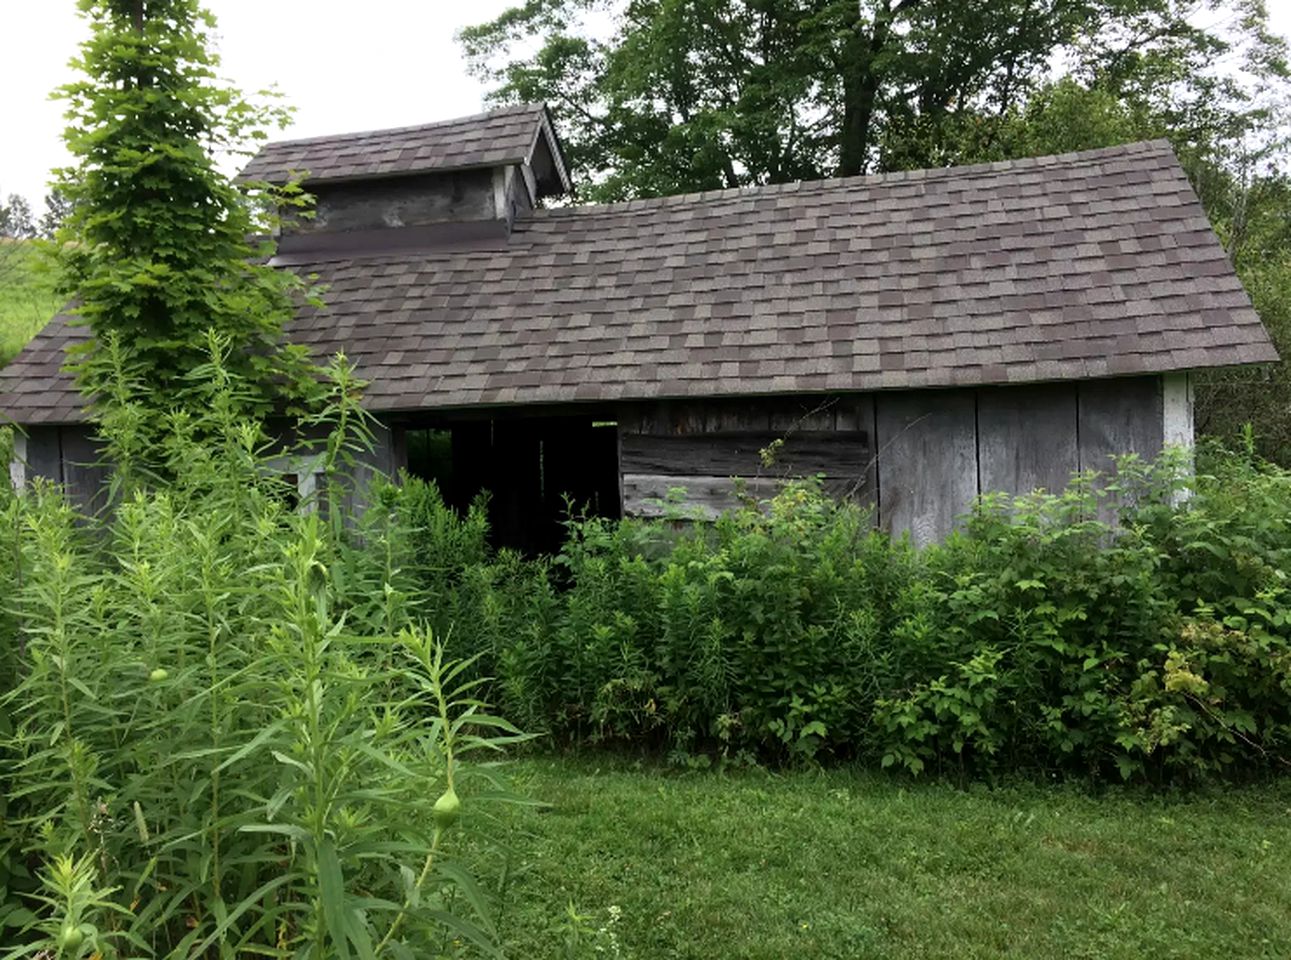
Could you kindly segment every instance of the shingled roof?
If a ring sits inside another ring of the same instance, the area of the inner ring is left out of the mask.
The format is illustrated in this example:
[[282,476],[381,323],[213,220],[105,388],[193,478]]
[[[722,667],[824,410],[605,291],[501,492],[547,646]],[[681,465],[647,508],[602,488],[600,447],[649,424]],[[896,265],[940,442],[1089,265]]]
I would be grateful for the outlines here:
[[[326,308],[301,311],[289,335],[323,355],[343,349],[371,382],[367,403],[377,412],[496,405],[944,387],[1093,378],[1274,361],[1278,357],[1167,142],[1156,141],[1082,153],[948,169],[721,191],[649,200],[532,211],[491,249],[438,249],[322,258],[297,265],[329,285]],[[79,403],[60,367],[65,345],[82,333],[58,318],[0,374],[0,408],[22,423],[74,420]]]
[[570,188],[546,108],[542,103],[501,107],[486,113],[423,125],[275,142],[265,145],[240,173],[239,179],[282,183],[304,174],[312,184],[515,164],[529,161],[541,137],[547,137],[565,192]]

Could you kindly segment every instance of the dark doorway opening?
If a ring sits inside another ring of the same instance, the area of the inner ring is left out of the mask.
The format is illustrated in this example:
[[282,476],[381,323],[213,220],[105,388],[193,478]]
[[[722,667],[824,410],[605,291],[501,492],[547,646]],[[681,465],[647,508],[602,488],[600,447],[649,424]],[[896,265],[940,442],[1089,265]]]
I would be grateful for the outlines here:
[[488,491],[491,534],[494,546],[514,548],[530,555],[557,552],[565,537],[564,523],[571,512],[617,519],[621,515],[617,423],[584,417],[558,416],[446,422],[434,429],[408,428],[405,432],[408,470],[412,475],[436,482],[448,504],[463,512],[481,491]]

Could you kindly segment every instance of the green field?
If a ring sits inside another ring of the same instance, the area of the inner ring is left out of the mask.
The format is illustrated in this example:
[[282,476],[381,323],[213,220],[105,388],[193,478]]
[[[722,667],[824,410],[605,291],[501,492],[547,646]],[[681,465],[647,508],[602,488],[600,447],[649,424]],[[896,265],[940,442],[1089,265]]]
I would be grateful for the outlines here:
[[26,343],[58,310],[61,305],[60,299],[54,292],[54,275],[39,266],[39,252],[29,243],[0,238],[0,363],[8,362]]
[[[961,790],[947,785],[909,784],[848,771],[714,774],[634,767],[622,760],[549,758],[523,760],[512,767],[513,780],[528,796],[549,802],[549,809],[517,808],[502,813],[500,826],[514,859],[500,924],[510,957],[751,958],[1224,958],[1291,957],[1291,782],[1164,797],[1135,792],[1090,793],[1075,788],[1032,786]],[[569,920],[570,905],[583,921]]]

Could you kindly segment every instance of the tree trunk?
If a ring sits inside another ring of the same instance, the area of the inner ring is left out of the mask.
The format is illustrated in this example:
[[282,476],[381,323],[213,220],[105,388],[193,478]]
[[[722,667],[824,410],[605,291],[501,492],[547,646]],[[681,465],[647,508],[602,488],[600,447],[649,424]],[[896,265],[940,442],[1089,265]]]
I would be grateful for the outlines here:
[[873,120],[880,79],[875,68],[875,61],[886,45],[890,34],[892,11],[886,0],[875,11],[872,27],[866,35],[866,21],[859,14],[852,26],[843,50],[843,114],[840,135],[839,176],[853,176],[866,172],[867,158],[873,134]]

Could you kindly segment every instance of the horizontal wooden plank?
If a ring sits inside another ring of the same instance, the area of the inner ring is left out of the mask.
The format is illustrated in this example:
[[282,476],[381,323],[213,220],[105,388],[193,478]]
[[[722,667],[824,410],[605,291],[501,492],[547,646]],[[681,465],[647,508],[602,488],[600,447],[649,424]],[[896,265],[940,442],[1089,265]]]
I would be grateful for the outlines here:
[[774,396],[693,400],[669,400],[646,403],[626,404],[619,408],[617,418],[622,434],[683,435],[710,433],[770,431],[778,435],[800,432],[870,429],[873,418],[873,398],[867,395],[824,395],[820,396],[778,395]]
[[[626,516],[657,517],[679,512],[684,518],[713,519],[725,511],[741,504],[737,493],[737,484],[742,486],[745,493],[758,499],[766,499],[775,495],[783,482],[770,478],[751,479],[740,481],[730,477],[623,474],[623,511]],[[686,491],[679,502],[673,502],[673,493],[678,490]]]
[[[798,431],[783,435],[767,431],[730,432],[671,436],[624,434],[621,439],[621,469],[624,473],[697,476],[783,477],[823,475],[834,478],[864,478],[872,457],[868,432],[859,431]],[[765,463],[761,454],[762,450],[772,450],[772,462]]]

